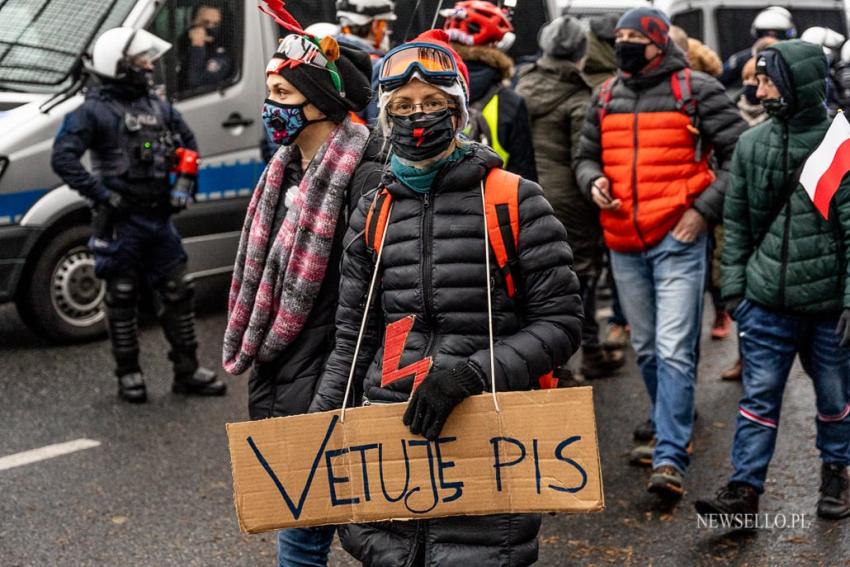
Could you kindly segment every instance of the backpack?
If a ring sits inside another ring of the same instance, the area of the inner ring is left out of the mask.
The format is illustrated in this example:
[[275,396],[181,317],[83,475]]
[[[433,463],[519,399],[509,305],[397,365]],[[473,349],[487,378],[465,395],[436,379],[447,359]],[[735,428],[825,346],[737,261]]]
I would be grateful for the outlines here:
[[[502,276],[508,297],[520,302],[525,297],[519,270],[518,244],[519,232],[518,191],[521,177],[499,168],[493,168],[487,175],[484,185],[485,213],[489,242]],[[370,251],[379,252],[387,224],[391,206],[392,197],[387,188],[383,187],[377,193],[367,213],[364,235],[367,247]],[[551,372],[538,378],[538,384],[541,389],[557,387],[558,381]]]
[[[694,161],[698,162],[702,160],[702,149],[701,136],[699,128],[700,121],[697,109],[697,100],[693,95],[691,79],[692,75],[691,69],[686,67],[671,74],[671,89],[676,105],[676,110],[685,114],[690,119],[691,123],[688,129],[695,138],[695,154]],[[599,93],[599,108],[597,112],[600,129],[603,120],[607,113],[607,109],[613,95],[613,89],[618,79],[617,75],[609,78],[601,85]]]

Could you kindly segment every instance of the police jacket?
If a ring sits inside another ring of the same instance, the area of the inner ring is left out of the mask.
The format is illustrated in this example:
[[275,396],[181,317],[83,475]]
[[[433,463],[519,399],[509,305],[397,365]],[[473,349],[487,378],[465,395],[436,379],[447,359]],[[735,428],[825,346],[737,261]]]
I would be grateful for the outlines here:
[[[54,171],[73,189],[95,202],[105,201],[111,191],[118,192],[135,203],[148,204],[167,202],[170,190],[169,175],[177,146],[198,151],[194,135],[177,110],[150,91],[138,91],[116,83],[89,89],[81,106],[66,116],[55,139],[51,162]],[[81,158],[88,149],[91,153],[92,173],[81,164]]]
[[[330,258],[321,288],[302,331],[298,337],[272,361],[255,363],[249,381],[249,415],[252,420],[306,413],[310,404],[323,367],[333,347],[336,328],[334,322],[338,298],[343,237],[348,227],[348,219],[364,195],[373,195],[380,183],[383,160],[381,155],[382,143],[379,137],[370,139],[360,163],[355,171],[347,191],[347,205],[341,211],[336,227]],[[302,176],[298,160],[293,160],[284,177],[284,188],[299,184]],[[287,212],[284,199],[280,199],[272,233],[276,234]]]
[[[593,180],[603,175],[610,179],[612,197],[623,202],[618,210],[600,212],[607,246],[615,251],[629,253],[644,251],[658,244],[677,223],[687,209],[694,208],[710,223],[720,223],[730,160],[738,138],[747,128],[736,107],[717,80],[703,73],[692,71],[688,89],[685,56],[671,44],[657,68],[644,73],[626,76],[622,73],[611,83],[607,105],[603,102],[605,85],[594,96],[583,128],[576,170],[579,188],[589,196]],[[682,95],[677,97],[674,91],[674,80]]]
[[[413,314],[416,318],[400,359],[401,367],[432,355],[434,369],[448,369],[470,360],[490,379],[486,285],[491,286],[494,314],[496,385],[497,390],[528,390],[536,386],[538,377],[565,363],[579,346],[582,315],[577,276],[571,270],[572,256],[564,230],[537,184],[522,179],[518,190],[520,278],[525,295],[521,303],[510,300],[491,251],[491,274],[485,272],[485,246],[480,184],[490,169],[502,162],[488,147],[471,143],[471,152],[456,162],[447,165],[436,177],[430,194],[417,194],[386,173],[384,183],[393,197],[382,253],[380,284],[373,297],[377,322],[380,327]],[[367,566],[404,565],[419,543],[425,545],[426,565],[527,565],[536,561],[539,515],[500,515],[344,526],[339,529],[344,547]],[[335,343],[310,411],[331,410],[341,405],[364,308],[364,303],[375,261],[363,235],[372,196],[366,196],[353,214],[345,241]],[[369,403],[405,402],[411,393],[413,375],[382,387],[381,370],[384,355],[381,341],[364,341],[363,347],[372,359],[368,369],[356,371],[354,389]]]

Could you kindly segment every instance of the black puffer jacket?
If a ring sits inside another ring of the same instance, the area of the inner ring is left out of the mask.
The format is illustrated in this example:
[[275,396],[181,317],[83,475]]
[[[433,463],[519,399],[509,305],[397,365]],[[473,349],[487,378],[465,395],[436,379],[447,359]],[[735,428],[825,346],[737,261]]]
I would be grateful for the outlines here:
[[[274,360],[263,363],[254,363],[249,381],[249,417],[254,420],[305,413],[314,395],[320,374],[328,355],[333,347],[335,331],[334,318],[336,310],[340,276],[340,263],[342,256],[342,242],[348,226],[348,219],[363,195],[373,193],[381,181],[382,161],[380,137],[371,139],[357,168],[348,189],[348,204],[343,209],[335,231],[334,243],[324,280],[308,319],[300,335]],[[291,186],[300,182],[300,172],[297,165],[285,172],[284,184]],[[275,219],[275,233],[287,212],[282,200]]]
[[[389,176],[384,179],[394,201],[384,246],[380,285],[375,295],[379,327],[414,313],[416,319],[401,359],[402,367],[431,354],[435,369],[447,369],[470,359],[490,379],[485,281],[490,281],[493,297],[497,389],[502,390],[527,390],[535,387],[538,377],[565,363],[578,347],[582,315],[577,279],[571,268],[572,257],[562,224],[556,219],[538,184],[523,180],[519,189],[519,244],[520,270],[526,298],[522,308],[508,298],[492,253],[490,278],[485,276],[484,237],[480,182],[489,170],[500,165],[500,159],[488,148],[472,143],[470,154],[439,172],[430,195],[417,194]],[[339,529],[344,547],[367,565],[400,566],[412,562],[417,540],[424,543],[425,565],[467,565],[510,566],[527,565],[536,560],[539,517],[532,515],[505,515],[344,526]],[[330,410],[341,405],[375,259],[368,249],[362,232],[372,197],[364,197],[351,219],[342,267],[336,342],[310,411]],[[373,360],[367,372],[356,372],[355,388],[370,403],[403,402],[409,398],[413,376],[381,388],[382,341],[363,341]]]

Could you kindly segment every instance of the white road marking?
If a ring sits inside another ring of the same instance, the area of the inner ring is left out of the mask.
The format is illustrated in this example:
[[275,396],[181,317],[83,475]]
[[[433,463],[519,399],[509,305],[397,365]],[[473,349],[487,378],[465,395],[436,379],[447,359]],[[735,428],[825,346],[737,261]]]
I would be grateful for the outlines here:
[[87,439],[78,439],[69,442],[54,444],[10,455],[4,457],[0,457],[0,471],[31,464],[37,462],[83,450],[92,448],[102,445],[99,441]]

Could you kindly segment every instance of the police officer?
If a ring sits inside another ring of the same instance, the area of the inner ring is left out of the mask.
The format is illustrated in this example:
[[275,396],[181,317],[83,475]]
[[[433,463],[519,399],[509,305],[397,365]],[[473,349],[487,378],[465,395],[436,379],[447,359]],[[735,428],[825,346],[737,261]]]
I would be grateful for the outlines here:
[[[186,207],[192,195],[171,186],[170,174],[178,147],[197,151],[195,137],[177,111],[150,91],[153,64],[171,45],[146,31],[122,27],[106,31],[94,44],[91,69],[104,84],[88,90],[83,106],[66,116],[55,140],[51,164],[55,172],[70,186],[92,202],[94,232],[88,245],[95,255],[97,276],[105,280],[108,323],[121,399],[131,402],[146,402],[146,388],[140,368],[136,310],[142,283],[156,291],[157,311],[171,349],[169,356],[174,368],[173,392],[207,396],[224,394],[227,386],[210,370],[199,367],[196,356],[197,343],[194,330],[193,287],[185,274],[187,257],[171,219],[171,213]],[[79,159],[89,149],[93,174],[86,170]]]

